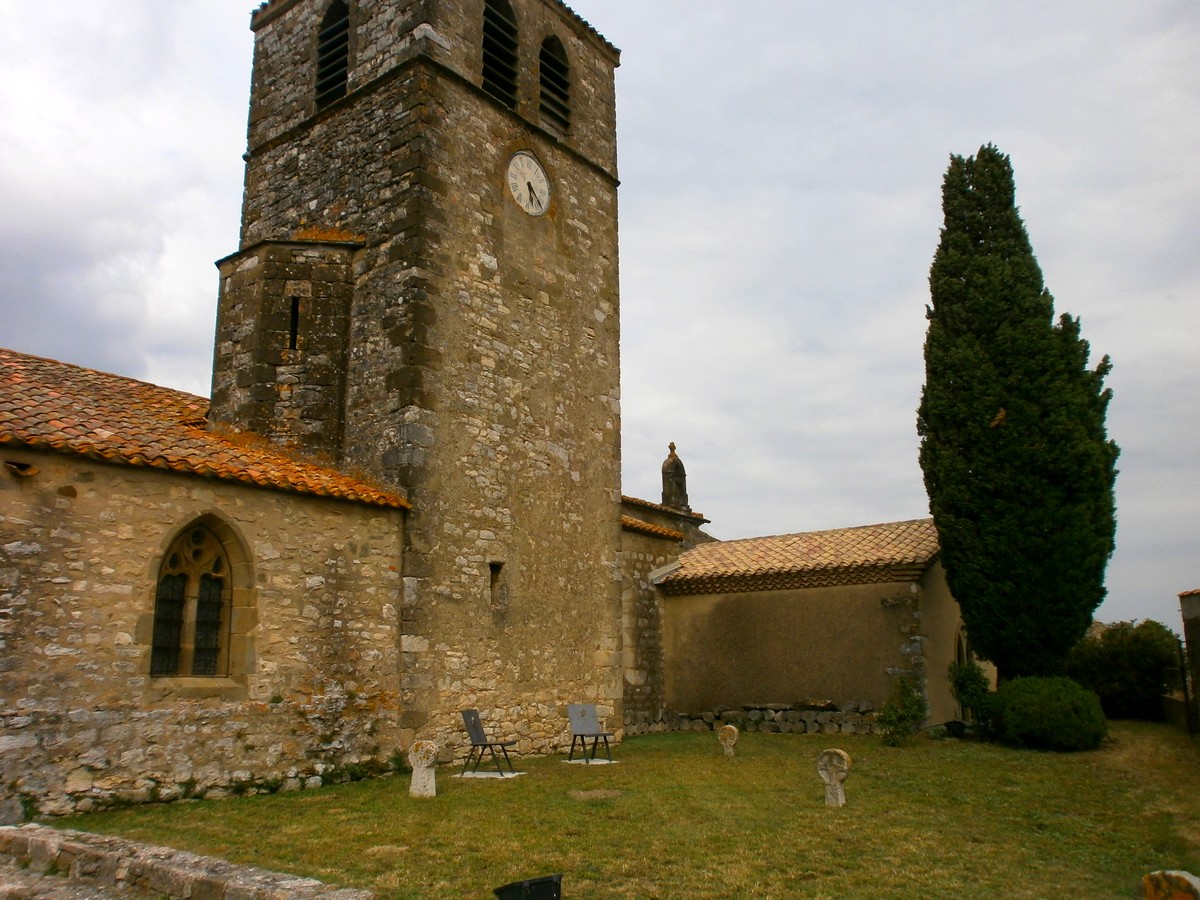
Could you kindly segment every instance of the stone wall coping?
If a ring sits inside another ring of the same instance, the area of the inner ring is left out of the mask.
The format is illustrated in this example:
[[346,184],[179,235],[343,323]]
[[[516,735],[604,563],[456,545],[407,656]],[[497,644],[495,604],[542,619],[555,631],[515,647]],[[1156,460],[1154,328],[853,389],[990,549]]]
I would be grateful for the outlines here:
[[222,900],[373,900],[375,895],[370,891],[332,886],[313,879],[279,873],[178,850],[131,841],[117,837],[31,824],[0,827],[0,860],[10,860],[19,867],[42,873],[54,873],[73,882],[127,889],[170,900],[201,897]]

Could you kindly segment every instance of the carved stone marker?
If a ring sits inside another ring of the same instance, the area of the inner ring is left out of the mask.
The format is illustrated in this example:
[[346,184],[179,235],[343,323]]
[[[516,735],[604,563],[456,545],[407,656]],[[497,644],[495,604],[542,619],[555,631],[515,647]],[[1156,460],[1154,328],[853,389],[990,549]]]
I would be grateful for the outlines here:
[[737,742],[739,735],[738,729],[733,724],[724,724],[718,731],[718,739],[724,750],[726,757],[734,757],[734,748]]
[[410,788],[410,797],[436,797],[435,764],[438,751],[438,745],[432,741],[422,740],[414,742],[409,751],[409,761],[412,768],[412,776]]
[[1140,883],[1138,897],[1142,900],[1190,900],[1190,898],[1200,898],[1200,879],[1185,871],[1158,871],[1147,874]]
[[846,801],[843,786],[851,766],[851,757],[845,752],[838,749],[830,749],[822,752],[819,757],[817,766],[819,774],[825,784],[825,801],[827,806],[838,807],[843,806]]

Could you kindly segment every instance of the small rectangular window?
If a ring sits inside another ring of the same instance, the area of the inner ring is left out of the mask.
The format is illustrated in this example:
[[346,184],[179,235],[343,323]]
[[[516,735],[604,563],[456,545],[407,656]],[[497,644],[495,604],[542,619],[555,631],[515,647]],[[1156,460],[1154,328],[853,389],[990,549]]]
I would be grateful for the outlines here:
[[502,578],[503,562],[494,561],[489,563],[490,579],[490,598],[493,605],[496,606],[501,605],[503,598],[503,580]]
[[298,342],[300,322],[300,297],[292,297],[291,301],[290,318],[288,350],[298,350]]

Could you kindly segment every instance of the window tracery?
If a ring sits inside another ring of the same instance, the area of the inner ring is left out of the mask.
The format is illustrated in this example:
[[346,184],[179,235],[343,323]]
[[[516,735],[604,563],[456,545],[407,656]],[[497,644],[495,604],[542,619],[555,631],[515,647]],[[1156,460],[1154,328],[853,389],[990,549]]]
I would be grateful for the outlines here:
[[231,594],[228,554],[218,538],[203,524],[195,524],[186,529],[171,545],[161,565],[156,589],[150,675],[155,676],[187,675],[198,676],[226,675]]

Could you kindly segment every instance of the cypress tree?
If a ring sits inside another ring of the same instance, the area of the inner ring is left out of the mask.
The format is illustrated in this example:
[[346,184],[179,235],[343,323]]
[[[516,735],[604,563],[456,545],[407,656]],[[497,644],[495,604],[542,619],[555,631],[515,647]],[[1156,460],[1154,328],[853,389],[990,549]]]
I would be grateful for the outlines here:
[[1089,369],[1089,344],[1081,338],[1079,320],[1065,314],[1055,323],[1053,304],[1015,204],[1015,186],[1010,159],[989,144],[972,157],[952,156],[943,184],[944,223],[930,274],[931,299],[925,348],[926,378],[918,414],[920,461],[950,589],[958,601],[974,652],[996,664],[1000,678],[1060,673],[1068,651],[1082,638],[1105,595],[1104,573],[1114,547],[1117,445],[1106,437],[1106,411],[1112,392],[1103,385],[1111,366],[1107,356]]

